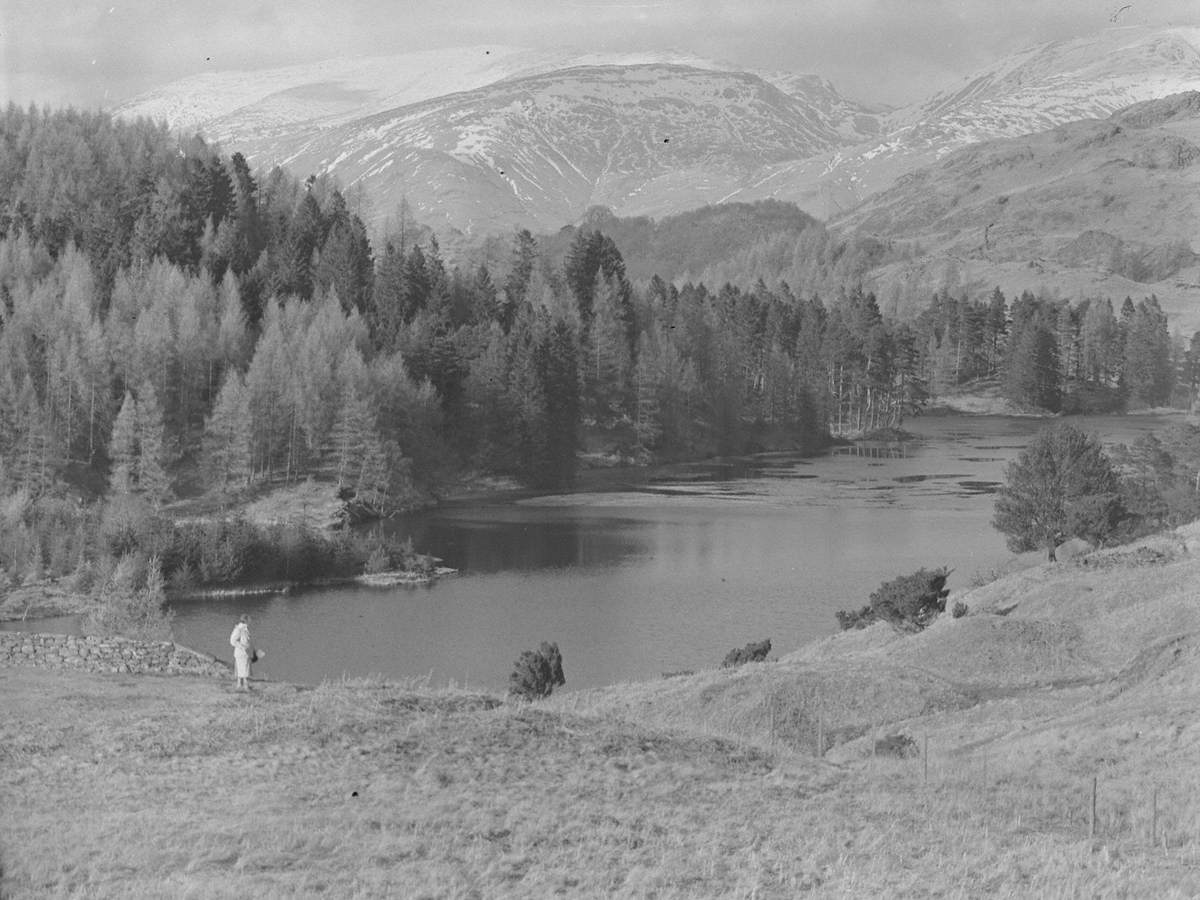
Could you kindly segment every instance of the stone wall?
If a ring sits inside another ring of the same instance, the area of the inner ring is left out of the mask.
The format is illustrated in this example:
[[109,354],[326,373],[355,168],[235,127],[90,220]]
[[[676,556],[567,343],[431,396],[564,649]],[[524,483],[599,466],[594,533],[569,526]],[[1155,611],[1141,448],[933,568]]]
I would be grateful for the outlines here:
[[147,642],[122,638],[18,632],[0,632],[0,666],[25,665],[103,673],[133,673],[188,674],[218,677],[231,677],[230,666],[212,656],[169,642]]

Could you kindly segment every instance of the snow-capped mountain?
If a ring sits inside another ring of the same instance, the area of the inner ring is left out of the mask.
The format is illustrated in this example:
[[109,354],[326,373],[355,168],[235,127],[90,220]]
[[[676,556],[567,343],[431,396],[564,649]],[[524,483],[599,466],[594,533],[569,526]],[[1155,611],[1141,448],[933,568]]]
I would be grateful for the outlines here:
[[815,215],[833,218],[904,174],[958,149],[980,141],[1030,134],[1082,119],[1101,118],[1131,104],[1200,88],[1200,28],[1171,28],[1115,27],[1084,37],[1047,43],[1010,55],[964,79],[962,83],[923,102],[891,112],[882,122],[880,136],[848,150],[840,148],[818,159],[800,159],[773,170],[768,178],[748,189],[736,199],[754,199],[765,196],[798,199]]
[[494,46],[317,64],[255,73],[214,73],[185,80],[124,104],[117,113],[163,118],[180,131],[199,130],[228,151],[241,150],[257,168],[283,164],[302,176],[330,171],[346,186],[362,185],[376,221],[384,220],[403,196],[431,224],[475,232],[524,226],[551,230],[578,219],[589,206],[602,203],[622,215],[675,213],[709,202],[771,198],[794,201],[818,218],[835,218],[903,175],[977,141],[1035,133],[1071,121],[1105,116],[1132,103],[1200,88],[1200,29],[1109,28],[1089,37],[1048,43],[1005,58],[924,102],[891,112],[847,101],[820,75],[739,72],[682,53],[590,56]]
[[126,117],[143,116],[166,122],[173,130],[189,133],[200,132],[213,141],[253,141],[265,136],[264,129],[275,135],[294,129],[326,127],[441,96],[467,91],[509,78],[533,75],[584,65],[631,65],[665,63],[715,69],[729,68],[683,52],[588,54],[567,50],[537,50],[501,45],[482,45],[384,56],[325,60],[314,63],[263,70],[209,72],[185,78],[133,98],[114,108],[114,114]]
[[120,105],[116,114],[164,119],[174,130],[202,133],[228,151],[239,150],[257,167],[285,165],[302,175],[332,171],[344,185],[362,185],[378,222],[394,211],[402,196],[429,223],[463,230],[559,227],[578,218],[592,204],[606,204],[623,213],[670,213],[719,200],[753,182],[763,167],[861,142],[878,134],[881,112],[849,101],[820,76],[729,71],[717,63],[678,53],[586,55],[523,50],[497,46],[348,61],[341,60],[255,73],[213,73],[186,79]]
[[331,171],[346,185],[363,185],[376,221],[385,219],[405,198],[419,218],[437,227],[451,226],[470,233],[508,230],[518,223],[537,229],[554,229],[579,218],[590,205],[604,205],[625,213],[664,214],[719,201],[754,177],[764,166],[846,145],[846,117],[857,114],[849,104],[830,100],[824,109],[784,92],[755,75],[674,65],[585,66],[507,80],[331,125],[327,121],[277,127],[278,119],[263,121],[260,103],[252,116],[240,109],[236,117],[247,138],[224,137],[223,145],[240,149],[255,164],[281,164],[302,175]]

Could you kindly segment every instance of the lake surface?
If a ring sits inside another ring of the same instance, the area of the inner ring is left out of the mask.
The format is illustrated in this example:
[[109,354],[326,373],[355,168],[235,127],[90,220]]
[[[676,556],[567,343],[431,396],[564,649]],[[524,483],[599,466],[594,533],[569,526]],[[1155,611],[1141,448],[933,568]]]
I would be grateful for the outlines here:
[[[434,686],[454,683],[501,689],[521,651],[549,639],[561,647],[568,689],[656,677],[665,672],[716,667],[730,649],[770,637],[776,657],[837,629],[836,610],[862,607],[881,582],[923,567],[950,566],[951,601],[977,576],[1011,559],[1002,535],[990,526],[995,489],[1003,482],[1005,466],[1045,422],[1034,418],[920,417],[905,424],[915,440],[870,448],[845,448],[818,458],[773,454],[734,463],[682,465],[615,490],[447,507],[388,524],[392,530],[461,571],[430,586],[381,589],[343,587],[264,597],[177,603],[175,629],[179,643],[229,657],[228,635],[239,614],[250,614],[252,633],[268,655],[255,671],[269,678],[312,683],[343,676],[427,677]],[[1072,419],[1110,443],[1131,442],[1140,433],[1166,427],[1164,416]]]

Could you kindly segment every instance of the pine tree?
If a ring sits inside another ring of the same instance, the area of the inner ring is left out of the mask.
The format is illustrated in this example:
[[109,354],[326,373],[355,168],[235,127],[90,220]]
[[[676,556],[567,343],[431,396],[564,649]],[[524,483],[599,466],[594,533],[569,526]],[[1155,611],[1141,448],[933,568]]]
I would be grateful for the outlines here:
[[633,366],[626,340],[626,330],[622,315],[619,287],[612,278],[598,271],[592,292],[594,316],[587,337],[587,353],[585,382],[590,416],[603,426],[629,413],[630,382]]
[[1111,356],[1117,327],[1111,301],[1106,298],[1102,301],[1097,299],[1090,302],[1084,316],[1081,335],[1081,362],[1083,378],[1092,385],[1099,387],[1109,387],[1114,385],[1114,377],[1118,368]]
[[373,343],[380,351],[388,353],[398,348],[402,329],[405,323],[405,298],[407,290],[405,280],[405,257],[403,252],[389,241],[385,246],[384,254],[378,262],[374,283],[373,303],[368,317]]
[[1169,400],[1173,379],[1170,343],[1166,317],[1159,306],[1156,297],[1152,296],[1140,302],[1134,310],[1127,327],[1124,357],[1124,385],[1131,402],[1138,406],[1162,406]]
[[504,284],[504,301],[500,307],[498,320],[504,333],[508,334],[514,324],[519,308],[527,300],[527,289],[532,275],[537,254],[535,241],[531,233],[526,229],[520,229],[514,237],[510,270]]
[[547,486],[566,487],[574,483],[581,408],[580,399],[577,342],[576,334],[569,323],[560,318],[550,323],[541,336],[535,357],[538,379],[541,383],[545,409],[544,467],[537,474],[541,483]]
[[1056,547],[1068,538],[1077,537],[1100,542],[1111,533],[1120,516],[1118,479],[1098,440],[1067,424],[1060,424],[1041,430],[1006,471],[1006,483],[997,496],[993,525],[1008,536],[1008,545],[1015,553],[1043,548],[1054,561]]
[[1031,322],[1017,335],[1015,348],[1006,362],[1004,395],[1015,402],[1033,405],[1049,411],[1058,411],[1061,404],[1061,377],[1058,358],[1058,344],[1055,334],[1039,322]]

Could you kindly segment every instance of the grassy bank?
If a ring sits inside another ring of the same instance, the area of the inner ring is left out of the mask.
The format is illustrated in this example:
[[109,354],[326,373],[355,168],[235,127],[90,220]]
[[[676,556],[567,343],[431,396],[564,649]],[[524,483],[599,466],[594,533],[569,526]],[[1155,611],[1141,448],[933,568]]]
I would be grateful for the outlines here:
[[[1053,566],[1042,564],[953,597],[972,608],[964,619],[945,617],[921,635],[900,638],[884,625],[840,634],[768,663],[557,695],[533,707],[482,694],[362,681],[319,685],[260,684],[252,695],[234,695],[226,684],[183,678],[74,675],[19,669],[0,670],[0,856],[10,896],[156,897],[160,896],[655,897],[1192,897],[1200,893],[1200,635],[1200,529],[1195,527]],[[904,735],[911,756],[884,755],[879,740]]]

